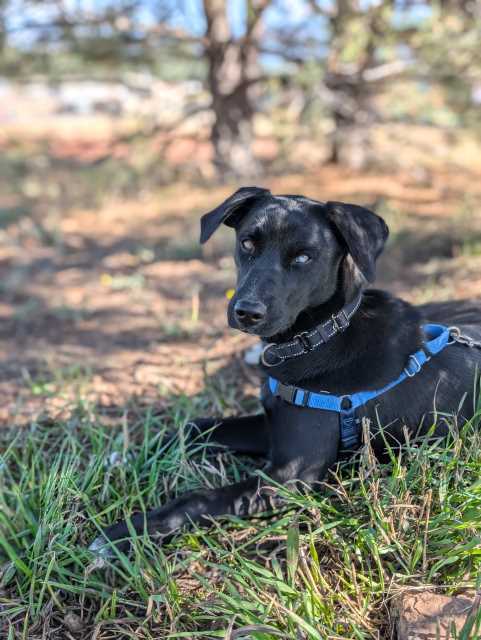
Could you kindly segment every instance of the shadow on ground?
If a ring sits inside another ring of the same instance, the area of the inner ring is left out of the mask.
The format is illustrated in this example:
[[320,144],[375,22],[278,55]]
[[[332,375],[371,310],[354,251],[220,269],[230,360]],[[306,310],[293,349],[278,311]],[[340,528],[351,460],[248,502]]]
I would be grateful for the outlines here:
[[[198,218],[239,186],[211,187],[181,181],[158,189],[139,189],[134,197],[113,187],[102,197],[96,186],[108,184],[108,171],[97,177],[90,194],[81,195],[88,185],[83,173],[69,173],[63,165],[49,161],[10,167],[10,193],[3,194],[0,204],[0,393],[4,399],[0,413],[2,424],[24,424],[40,413],[56,417],[80,397],[105,412],[137,402],[155,403],[172,394],[196,395],[204,388],[205,375],[220,370],[253,342],[249,337],[228,330],[225,317],[226,293],[236,282],[231,254],[232,238],[229,229],[221,230],[202,251],[198,243]],[[373,207],[388,220],[392,237],[379,266],[379,284],[417,303],[444,298],[468,298],[481,294],[481,218],[474,202],[481,190],[471,174],[446,177],[446,172],[433,173],[419,182],[407,174],[355,174],[339,168],[326,167],[314,173],[271,178],[264,182],[276,193],[304,193],[319,200],[333,199],[357,202]]]

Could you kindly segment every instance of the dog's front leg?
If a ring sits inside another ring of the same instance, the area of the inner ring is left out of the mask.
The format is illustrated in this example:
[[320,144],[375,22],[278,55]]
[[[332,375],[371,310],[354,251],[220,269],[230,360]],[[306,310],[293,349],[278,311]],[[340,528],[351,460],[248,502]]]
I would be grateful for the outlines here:
[[[163,507],[146,513],[134,514],[130,519],[130,526],[124,521],[105,529],[102,536],[96,539],[91,546],[91,550],[109,553],[107,541],[123,541],[115,543],[118,549],[126,551],[129,546],[128,538],[132,529],[141,536],[145,530],[151,536],[173,534],[189,523],[208,525],[211,518],[228,515],[248,516],[272,510],[281,503],[274,487],[266,480],[258,476],[252,476],[242,482],[212,490],[200,490],[184,494]],[[296,464],[267,470],[268,477],[277,483],[285,483],[303,474],[295,472]]]
[[[312,486],[324,478],[329,468],[337,459],[339,442],[339,425],[337,416],[320,416],[318,411],[302,409],[276,401],[268,411],[271,434],[271,464],[265,474],[277,484],[296,484],[301,488]],[[146,530],[149,535],[168,535],[179,531],[183,526],[192,522],[202,525],[208,525],[211,518],[227,515],[237,515],[245,517],[272,510],[282,503],[273,484],[259,476],[252,476],[241,482],[212,490],[199,490],[182,495],[165,506],[147,513],[134,514],[130,519],[131,527],[140,535]],[[130,536],[130,528],[125,521],[106,528],[102,536],[96,539],[90,549],[109,552],[106,540],[115,541],[118,548],[126,550],[130,544],[124,540]]]
[[265,413],[239,417],[217,418],[213,417],[193,419],[190,423],[192,429],[191,433],[193,437],[200,435],[209,442],[225,446],[238,453],[243,453],[251,455],[268,455],[270,443],[268,424]]
[[177,532],[185,525],[192,523],[207,526],[212,518],[228,515],[245,517],[273,510],[281,505],[282,501],[275,488],[275,484],[292,484],[302,489],[313,485],[323,479],[329,467],[336,459],[337,449],[330,447],[309,456],[297,455],[277,465],[273,465],[266,470],[267,480],[259,476],[252,476],[241,482],[212,490],[200,490],[184,494],[163,507],[146,513],[134,514],[130,519],[130,526],[124,521],[107,528],[100,537],[96,539],[90,548],[98,553],[109,552],[108,540],[116,543],[117,548],[124,551],[128,549],[131,528],[141,536],[145,531],[151,536],[159,535],[166,536]]

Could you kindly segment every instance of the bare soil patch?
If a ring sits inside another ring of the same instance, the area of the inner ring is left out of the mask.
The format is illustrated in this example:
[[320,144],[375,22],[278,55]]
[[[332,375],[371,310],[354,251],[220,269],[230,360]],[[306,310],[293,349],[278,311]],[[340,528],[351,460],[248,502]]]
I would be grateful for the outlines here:
[[[51,202],[43,197],[24,200],[13,191],[1,200],[0,271],[1,292],[0,311],[0,419],[3,424],[23,424],[39,416],[64,414],[76,399],[108,415],[117,415],[133,403],[148,404],[161,409],[172,395],[199,393],[207,376],[220,371],[254,392],[252,378],[237,357],[252,341],[228,329],[225,321],[226,291],[234,285],[234,267],[230,257],[231,235],[225,229],[203,251],[198,244],[198,217],[239,186],[212,187],[179,182],[170,186],[146,191],[127,198],[104,198],[100,206],[74,206],[52,210]],[[408,171],[355,173],[332,166],[308,174],[277,177],[262,181],[276,193],[302,193],[321,200],[334,199],[368,204],[387,218],[392,231],[390,244],[379,267],[379,285],[417,302],[435,299],[475,297],[481,294],[481,217],[476,205],[481,195],[481,170],[429,169],[418,174]]]

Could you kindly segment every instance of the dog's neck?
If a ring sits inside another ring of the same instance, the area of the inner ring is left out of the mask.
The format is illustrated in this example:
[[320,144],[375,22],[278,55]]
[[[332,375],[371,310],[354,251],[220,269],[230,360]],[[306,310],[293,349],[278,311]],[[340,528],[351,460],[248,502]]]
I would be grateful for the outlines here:
[[266,339],[267,342],[277,344],[290,341],[298,334],[311,330],[316,326],[325,322],[335,314],[339,313],[346,305],[357,299],[361,296],[366,284],[365,280],[348,254],[343,259],[337,273],[337,284],[333,295],[326,301],[316,307],[312,307],[302,312],[298,317],[293,325],[283,332]]
[[[266,342],[277,344],[288,342],[301,333],[310,331],[315,327],[331,318],[333,314],[340,312],[351,299],[347,300],[345,295],[341,292],[336,292],[328,301],[316,307],[310,308],[304,311],[299,315],[294,324],[285,331],[263,340]],[[352,299],[356,298],[362,293],[358,290]]]
[[[285,383],[304,387],[313,390],[324,390],[334,393],[351,393],[356,391],[379,388],[393,379],[402,371],[408,357],[422,345],[423,339],[420,314],[413,306],[385,292],[377,290],[366,290],[360,307],[351,320],[350,326],[327,343],[305,354],[274,367],[264,369],[267,373]],[[280,342],[302,331],[308,330],[341,309],[345,302],[343,294],[331,298],[328,303],[301,315],[289,332],[276,337]]]

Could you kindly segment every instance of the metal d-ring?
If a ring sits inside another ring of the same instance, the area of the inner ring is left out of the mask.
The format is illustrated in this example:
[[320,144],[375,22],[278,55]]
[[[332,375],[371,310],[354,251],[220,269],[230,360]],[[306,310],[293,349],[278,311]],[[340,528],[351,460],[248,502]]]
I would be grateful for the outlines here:
[[460,327],[452,326],[447,328],[449,333],[450,339],[447,343],[447,345],[449,345],[453,344],[458,341],[461,336],[461,332],[459,328]]
[[461,333],[460,329],[457,327],[450,327],[449,330],[452,336],[452,341],[447,344],[451,344],[454,342],[468,346],[470,348],[481,348],[481,341],[477,340],[470,336],[466,334]]
[[262,364],[266,367],[271,367],[275,366],[280,363],[268,363],[265,359],[265,354],[267,350],[268,349],[273,346],[276,346],[275,343],[268,343],[262,350],[260,356],[260,360]]

